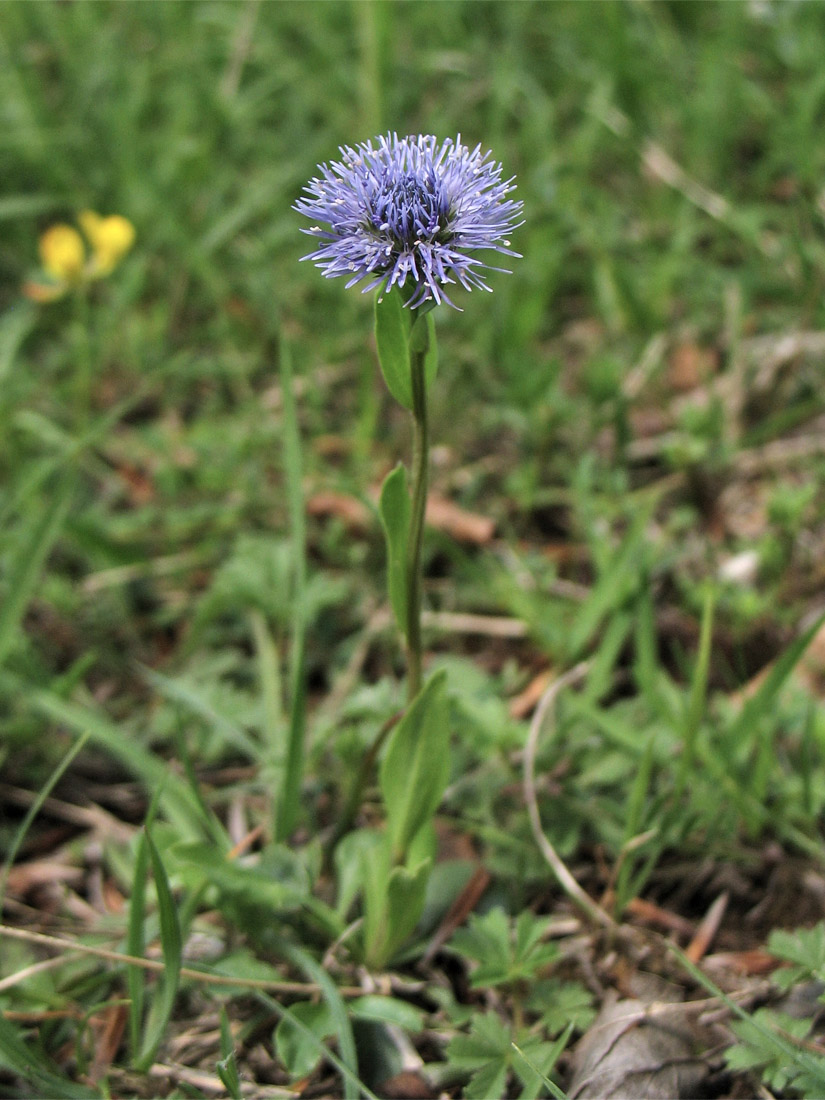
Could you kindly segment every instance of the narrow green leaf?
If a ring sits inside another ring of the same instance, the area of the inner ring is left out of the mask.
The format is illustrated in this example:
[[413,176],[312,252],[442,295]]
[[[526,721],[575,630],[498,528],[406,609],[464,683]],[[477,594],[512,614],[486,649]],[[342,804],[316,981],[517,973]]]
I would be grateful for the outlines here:
[[411,323],[410,310],[404,308],[400,292],[396,288],[388,293],[379,290],[375,299],[375,336],[380,367],[387,386],[393,397],[404,407],[411,410],[413,404],[410,365],[410,331]]
[[768,713],[778,693],[825,621],[825,614],[819,616],[807,630],[792,642],[776,661],[754,695],[750,697],[728,732],[728,739],[736,747],[745,739],[753,736],[758,724]]
[[[346,1100],[380,1100],[358,1076],[356,1071],[351,1068],[351,1064],[321,1043],[298,1017],[272,997],[260,992],[255,995],[257,1000],[268,1008],[279,1020],[290,1019],[296,1028],[319,1046],[319,1054],[323,1055],[340,1073],[344,1082],[344,1096]],[[334,984],[323,969],[316,963],[320,972],[328,985],[332,996],[336,997],[343,1015],[340,1019],[336,1009],[331,1009],[339,1029],[336,1034],[341,1051],[347,1050],[347,1058],[351,1057],[353,1065],[356,1061],[355,1045],[345,1006]],[[349,1030],[349,1035],[342,1040],[341,1027]],[[291,946],[281,944],[285,954],[289,955]],[[323,989],[327,988],[323,982],[319,982]]]
[[593,656],[587,679],[585,694],[593,701],[597,701],[612,689],[615,681],[614,671],[624,648],[625,642],[632,629],[633,623],[633,616],[630,610],[619,610],[610,616],[599,636],[599,644]]
[[178,989],[182,962],[182,936],[176,908],[162,860],[147,828],[144,833],[154,876],[158,907],[161,945],[164,964],[164,973],[159,983],[150,1011],[137,1068],[145,1072],[151,1064],[172,1014]]
[[[163,787],[158,785],[150,801],[144,823],[144,829],[139,836],[134,865],[128,915],[127,934],[127,953],[134,957],[142,958],[145,950],[146,889],[149,870],[149,850],[146,838],[147,831],[154,822]],[[137,1065],[141,1051],[141,1031],[144,1019],[145,996],[147,976],[143,968],[136,966],[127,966],[127,987],[130,1003],[130,1016],[129,1020],[130,1044],[133,1065]]]
[[259,610],[253,610],[250,614],[250,622],[255,645],[258,673],[263,706],[264,737],[272,749],[272,761],[281,760],[286,757],[281,744],[282,731],[285,726],[283,707],[283,687],[280,669],[280,656],[277,645],[264,615]]
[[[566,1048],[575,1027],[575,1022],[571,1021],[565,1030],[551,1045],[541,1043],[541,1049],[544,1056],[542,1060],[542,1066],[537,1065],[530,1055],[513,1041],[511,1045],[512,1049],[517,1056],[543,1084],[550,1094],[557,1100],[567,1100],[566,1094],[548,1075],[557,1062],[560,1056]],[[527,1085],[525,1085],[525,1092],[521,1095],[527,1095]]]
[[289,730],[283,778],[276,807],[275,834],[277,840],[285,840],[293,830],[300,814],[306,733],[306,681],[305,664],[307,607],[306,594],[306,531],[302,482],[302,464],[301,441],[293,390],[292,359],[288,342],[282,338],[279,344],[283,409],[284,462],[290,527],[290,538],[294,609],[292,621],[290,683],[291,692]]
[[232,1100],[242,1100],[242,1094],[241,1085],[230,1027],[225,1007],[222,1004],[220,1016],[221,1044],[221,1052],[222,1058],[216,1063],[216,1071]]
[[99,1090],[91,1087],[76,1084],[54,1073],[35,1047],[27,1045],[18,1035],[12,1023],[8,1021],[0,1013],[0,1061],[20,1077],[23,1083],[31,1088],[36,1089],[41,1096],[62,1100],[93,1100],[101,1095]]
[[34,326],[37,316],[36,310],[27,303],[23,305],[18,305],[9,310],[0,317],[0,383],[4,382],[5,378],[9,374],[18,350]]
[[714,602],[712,590],[707,591],[703,608],[698,655],[692,680],[684,722],[683,749],[677,781],[677,793],[681,794],[690,776],[695,760],[697,740],[704,712],[712,645],[712,633]]
[[62,529],[67,516],[75,484],[74,476],[70,474],[62,483],[54,500],[48,502],[34,514],[10,559],[3,598],[0,604],[0,666],[4,663],[16,642],[21,621],[39,580],[44,563]]
[[13,692],[18,698],[25,699],[31,708],[82,733],[88,731],[92,740],[118,760],[143,782],[150,792],[163,785],[161,801],[166,816],[183,838],[202,836],[202,821],[200,811],[186,783],[171,770],[167,763],[150,752],[133,737],[125,735],[123,730],[99,711],[64,699],[55,693],[37,689],[18,676],[3,674],[0,679],[3,690]]
[[0,911],[2,908],[8,875],[23,841],[31,825],[54,787],[87,742],[90,735],[87,731],[78,738],[61,760],[35,798],[16,832],[5,859],[0,876]]
[[[145,946],[144,927],[146,899],[146,886],[149,856],[145,833],[140,833],[135,859],[128,915],[127,942],[127,953],[134,957],[143,957]],[[138,1061],[140,1054],[140,1035],[144,1012],[146,979],[143,969],[137,966],[127,966],[127,989],[130,1001],[129,1020],[129,1030],[133,1064]]]
[[[334,1034],[335,1027],[327,1002],[300,1002],[291,1006],[291,1016],[284,1016],[277,1025],[274,1036],[276,1053],[292,1080],[305,1077],[312,1073],[325,1053],[324,1040]],[[300,1021],[310,1033],[295,1026],[296,1019]]]
[[406,470],[400,463],[387,476],[383,484],[379,505],[380,514],[385,533],[387,550],[387,577],[390,602],[401,633],[406,635],[407,621],[407,579],[406,558],[409,535],[411,509]]
[[626,811],[622,847],[626,845],[641,832],[644,822],[644,804],[650,789],[653,766],[655,759],[655,743],[656,737],[655,732],[647,736],[642,756],[629,794]]
[[180,722],[177,722],[174,732],[176,753],[183,768],[193,804],[199,811],[204,831],[220,852],[225,853],[229,851],[232,845],[227,833],[214,810],[208,806],[192,760]]
[[282,941],[280,948],[288,960],[295,966],[304,971],[308,978],[320,986],[322,995],[329,1009],[334,1025],[340,1060],[330,1054],[329,1058],[339,1069],[342,1074],[345,1100],[358,1100],[362,1094],[373,1097],[372,1093],[360,1082],[357,1075],[358,1067],[356,1047],[348,1012],[335,984],[324,969],[309,953],[294,945]]
[[652,596],[648,584],[644,584],[641,589],[635,606],[634,621],[634,675],[636,683],[648,700],[655,701],[657,697],[657,683],[659,675],[659,666],[655,620]]
[[656,736],[654,732],[647,737],[645,748],[628,797],[622,842],[622,857],[616,884],[615,912],[620,914],[631,897],[630,891],[631,883],[635,883],[632,873],[636,864],[628,847],[634,839],[639,836],[644,826],[644,806],[650,790],[653,768],[655,760],[655,746]]
[[403,862],[412,840],[424,824],[430,820],[439,805],[448,781],[450,762],[450,741],[446,687],[446,671],[442,670],[433,676],[413,702],[391,735],[380,769],[380,786],[387,813],[387,830],[394,863]]
[[636,594],[646,573],[644,566],[646,529],[654,502],[650,501],[637,514],[627,535],[617,552],[611,557],[587,599],[579,609],[570,632],[569,651],[571,658],[578,658],[608,614],[624,605],[630,597]]

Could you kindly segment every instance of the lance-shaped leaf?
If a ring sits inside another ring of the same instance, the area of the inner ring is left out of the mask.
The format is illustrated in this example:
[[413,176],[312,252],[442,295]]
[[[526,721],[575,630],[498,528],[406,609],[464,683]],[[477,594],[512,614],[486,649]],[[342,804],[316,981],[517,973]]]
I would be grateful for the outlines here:
[[147,827],[143,834],[151,863],[155,882],[164,970],[148,1015],[141,1052],[135,1063],[137,1069],[145,1072],[152,1063],[173,1011],[179,983],[182,960],[182,935],[177,911],[164,865]]
[[424,910],[427,887],[436,846],[434,828],[426,827],[419,830],[410,847],[406,864],[393,866],[389,837],[385,834],[371,852],[363,850],[361,863],[364,895],[364,948],[367,965],[377,970],[385,967],[413,932]]
[[397,288],[389,292],[378,292],[375,301],[375,334],[380,367],[387,386],[393,397],[407,409],[412,409],[413,402],[410,367],[410,331],[412,323],[411,311],[404,308],[401,295]]
[[411,868],[397,866],[393,868],[387,881],[383,907],[376,914],[377,922],[366,930],[366,958],[368,966],[378,969],[385,967],[397,951],[413,932],[423,911],[431,861],[427,859]]
[[423,825],[432,818],[441,800],[448,781],[450,761],[449,749],[448,704],[446,694],[446,672],[442,670],[433,676],[413,702],[393,732],[380,768],[380,786],[387,814],[387,830],[394,864],[404,862],[411,842]]
[[407,622],[407,584],[406,557],[409,535],[411,506],[407,483],[406,469],[400,463],[386,478],[382,487],[379,507],[386,538],[387,552],[387,577],[390,602],[397,622],[402,634],[406,634]]

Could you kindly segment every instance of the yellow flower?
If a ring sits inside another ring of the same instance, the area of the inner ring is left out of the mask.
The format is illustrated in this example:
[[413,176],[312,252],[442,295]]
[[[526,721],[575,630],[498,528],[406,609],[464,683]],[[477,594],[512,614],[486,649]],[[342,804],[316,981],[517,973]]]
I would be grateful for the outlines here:
[[136,235],[134,227],[125,217],[117,214],[103,217],[87,209],[78,216],[78,220],[92,247],[93,255],[89,271],[90,277],[102,277],[109,274],[132,247]]
[[42,302],[55,300],[80,285],[109,275],[132,247],[136,235],[135,228],[129,220],[118,214],[103,217],[89,209],[80,213],[78,220],[89,243],[91,253],[87,260],[87,251],[80,233],[69,225],[57,224],[45,231],[39,240],[39,251],[44,272],[50,279],[49,283],[26,282],[22,291],[31,299]]
[[39,243],[40,256],[45,271],[57,282],[70,284],[79,281],[82,276],[85,259],[85,248],[80,234],[73,227],[63,224],[57,224],[48,229],[41,237]]

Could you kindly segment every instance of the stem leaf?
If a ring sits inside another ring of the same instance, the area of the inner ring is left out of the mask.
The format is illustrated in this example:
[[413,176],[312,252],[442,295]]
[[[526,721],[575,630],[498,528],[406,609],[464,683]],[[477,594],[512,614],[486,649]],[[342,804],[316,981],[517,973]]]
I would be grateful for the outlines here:
[[431,863],[428,858],[412,867],[400,866],[393,867],[386,881],[384,897],[377,927],[371,928],[367,948],[367,963],[377,969],[385,968],[401,945],[412,935],[423,910]]
[[[401,294],[396,288],[388,293],[379,291],[375,299],[375,336],[380,367],[387,386],[393,397],[406,409],[412,410],[413,398],[410,371],[410,339],[411,323],[410,310],[404,308]],[[436,343],[432,340],[433,349]]]
[[398,864],[405,860],[411,842],[419,831],[433,816],[441,800],[448,781],[450,763],[449,748],[448,703],[446,693],[446,672],[442,670],[432,677],[412,703],[392,734],[380,768],[380,786],[387,814],[387,830],[393,861]]

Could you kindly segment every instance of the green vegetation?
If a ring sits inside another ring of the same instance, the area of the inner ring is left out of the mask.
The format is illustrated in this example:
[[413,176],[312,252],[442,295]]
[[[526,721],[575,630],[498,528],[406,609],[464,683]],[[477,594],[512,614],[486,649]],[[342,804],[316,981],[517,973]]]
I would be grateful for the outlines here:
[[[704,1095],[822,1096],[822,819],[825,806],[822,591],[825,550],[825,190],[823,5],[784,3],[545,3],[509,0],[96,3],[7,0],[0,8],[0,861],[0,1096],[333,1096],[560,1096],[576,1077],[576,1046],[609,995],[697,1003],[695,1054],[704,1060]],[[424,688],[449,744],[422,741],[400,658],[402,475],[379,487],[410,450],[409,424],[381,380],[374,342],[374,301],[298,262],[308,248],[292,205],[320,162],[387,129],[481,142],[516,177],[527,220],[514,234],[513,273],[435,313],[440,367],[429,392],[432,512],[424,541]],[[113,271],[52,301],[32,300],[41,234],[90,210],[129,219],[137,238]],[[397,560],[392,602],[386,592],[385,535]],[[588,911],[556,875],[560,862],[591,902]],[[547,685],[579,667],[545,712]]]

